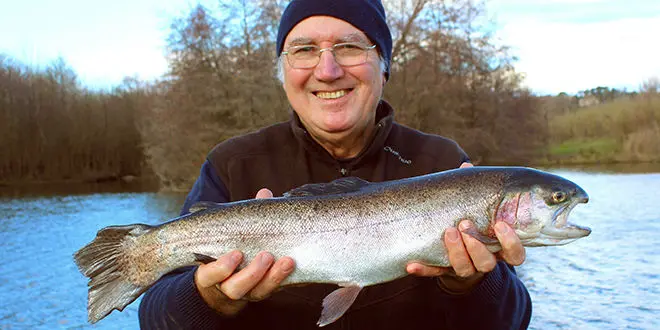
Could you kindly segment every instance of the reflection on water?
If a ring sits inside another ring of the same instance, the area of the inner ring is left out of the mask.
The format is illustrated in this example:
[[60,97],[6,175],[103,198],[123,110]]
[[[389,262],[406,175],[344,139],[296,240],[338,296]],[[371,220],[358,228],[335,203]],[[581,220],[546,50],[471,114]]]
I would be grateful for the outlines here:
[[[592,235],[565,246],[528,248],[528,260],[519,269],[519,274],[528,287],[534,303],[531,329],[660,329],[660,308],[654,302],[660,301],[660,242],[656,237],[660,229],[660,173],[612,174],[607,171],[590,172],[572,170],[552,170],[574,181],[583,187],[590,195],[590,203],[574,208],[570,221],[593,228]],[[73,195],[59,194],[44,197],[46,189],[29,192],[23,191],[20,196],[2,191],[0,199],[0,323],[0,329],[33,328],[44,329],[59,328],[74,329],[81,328],[138,329],[137,302],[130,305],[121,313],[115,311],[95,325],[89,325],[86,320],[87,281],[77,270],[72,258],[74,252],[93,239],[97,231],[104,226],[134,223],[156,224],[177,215],[185,195],[147,192],[140,188],[132,187],[134,192],[118,192],[127,187],[106,187],[103,193],[89,193],[79,186]]]

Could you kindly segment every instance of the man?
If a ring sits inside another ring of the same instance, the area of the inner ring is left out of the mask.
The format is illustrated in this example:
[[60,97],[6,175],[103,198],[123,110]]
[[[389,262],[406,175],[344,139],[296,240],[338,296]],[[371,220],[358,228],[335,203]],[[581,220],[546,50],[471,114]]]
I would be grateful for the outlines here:
[[[392,45],[383,7],[379,0],[294,0],[287,7],[280,22],[277,45],[282,83],[293,112],[291,120],[221,143],[209,153],[200,175],[183,207],[182,214],[196,201],[224,202],[253,198],[268,198],[307,183],[328,182],[343,176],[355,176],[371,181],[391,180],[471,165],[467,156],[457,144],[447,138],[421,133],[393,122],[393,108],[380,97],[388,77]],[[527,327],[532,311],[528,293],[510,265],[520,265],[524,259],[524,249],[514,232],[503,222],[495,228],[504,250],[497,256],[491,253],[478,241],[454,228],[446,230],[443,238],[453,267],[441,268],[410,262],[405,270],[412,275],[391,282],[364,288],[352,306],[343,317],[327,326],[328,329],[415,329],[425,326],[440,329],[519,329]],[[260,252],[243,270],[235,271],[243,257],[240,251],[233,251],[208,264],[181,269],[162,278],[144,295],[140,308],[140,324],[144,328],[305,329],[314,329],[320,314],[322,298],[335,289],[335,285],[319,284],[278,289],[279,283],[295,270],[295,261],[288,257],[275,258],[267,251]],[[462,221],[459,228],[470,227],[470,221]]]

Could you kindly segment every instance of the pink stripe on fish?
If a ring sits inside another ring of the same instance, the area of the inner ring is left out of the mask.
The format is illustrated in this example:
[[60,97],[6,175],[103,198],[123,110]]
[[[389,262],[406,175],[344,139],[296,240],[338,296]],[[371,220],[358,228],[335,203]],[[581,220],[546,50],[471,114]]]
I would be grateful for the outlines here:
[[518,207],[516,215],[518,226],[522,229],[526,228],[530,224],[532,223],[531,210],[533,205],[532,201],[531,192],[523,192],[519,199]]
[[514,198],[509,199],[505,199],[499,206],[496,214],[495,223],[500,222],[498,221],[503,221],[513,226],[516,221],[516,216],[520,197],[520,193],[517,193]]

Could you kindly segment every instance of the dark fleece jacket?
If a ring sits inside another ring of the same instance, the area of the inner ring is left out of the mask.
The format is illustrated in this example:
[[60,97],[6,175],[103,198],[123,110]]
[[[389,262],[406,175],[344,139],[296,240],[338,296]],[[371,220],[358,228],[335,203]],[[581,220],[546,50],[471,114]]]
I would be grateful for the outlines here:
[[[294,114],[289,122],[277,124],[221,143],[210,152],[199,177],[184,204],[182,214],[186,213],[192,204],[199,201],[225,202],[254,198],[259,188],[270,188],[276,197],[302,184],[328,182],[343,176],[354,176],[374,182],[404,178],[455,168],[469,159],[462,149],[453,141],[443,137],[423,133],[393,122],[393,109],[382,100],[377,110],[377,128],[367,148],[351,160],[337,160],[311,138]],[[531,302],[528,292],[511,267],[500,261],[496,268],[485,276],[484,280],[468,294],[452,295],[443,290],[436,279],[410,276],[390,282],[364,288],[352,306],[342,318],[324,329],[415,329],[423,326],[435,329],[526,329],[531,318]],[[194,284],[195,267],[186,267],[166,275],[150,288],[141,301],[139,316],[141,328],[149,329],[317,329],[316,322],[320,315],[322,298],[335,289],[335,285],[319,284],[283,289],[264,301],[251,303],[235,317],[225,317],[210,309],[201,298]]]

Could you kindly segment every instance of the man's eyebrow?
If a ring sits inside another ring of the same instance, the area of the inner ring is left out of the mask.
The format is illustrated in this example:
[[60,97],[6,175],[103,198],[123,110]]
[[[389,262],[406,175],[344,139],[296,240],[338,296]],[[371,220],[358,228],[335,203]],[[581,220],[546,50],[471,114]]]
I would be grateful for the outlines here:
[[[362,35],[358,33],[352,33],[335,39],[335,43],[355,42],[359,42],[367,44],[371,43]],[[287,46],[311,45],[315,44],[314,39],[307,37],[296,37],[289,42]]]
[[352,33],[337,39],[340,42],[359,42],[369,44],[370,42],[364,37],[361,34],[357,33]]
[[308,45],[313,44],[313,40],[311,38],[305,37],[298,37],[291,40],[288,45],[291,46],[304,45]]

